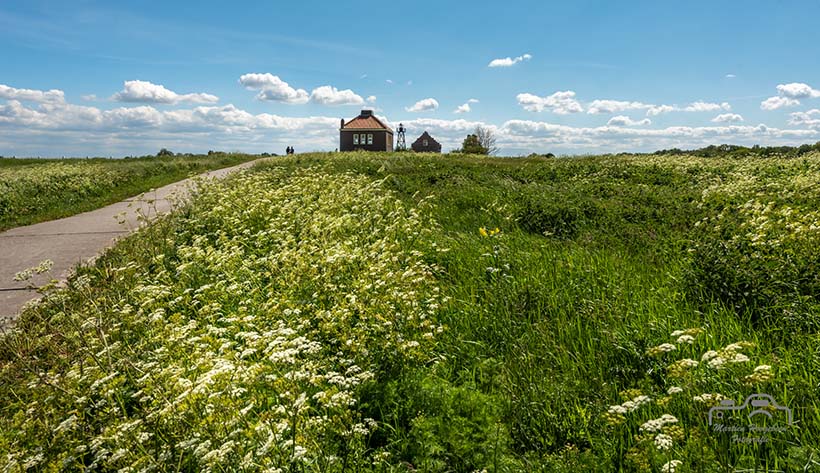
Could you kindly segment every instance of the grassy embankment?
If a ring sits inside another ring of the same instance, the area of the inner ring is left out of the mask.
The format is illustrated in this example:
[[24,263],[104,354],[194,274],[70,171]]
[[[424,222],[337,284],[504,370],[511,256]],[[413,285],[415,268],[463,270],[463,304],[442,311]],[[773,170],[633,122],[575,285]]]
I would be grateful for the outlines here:
[[69,216],[101,207],[206,171],[232,166],[257,158],[257,156],[233,154],[218,154],[210,156],[187,156],[116,159],[97,158],[89,159],[26,159],[0,158],[0,231],[11,228]]
[[[41,467],[157,470],[409,471],[731,471],[735,467],[814,472],[820,452],[819,357],[820,295],[820,155],[789,159],[626,156],[552,160],[506,160],[443,156],[336,154],[281,158],[209,187],[182,211],[130,237],[41,306],[27,313],[1,346],[0,463]],[[713,432],[707,424],[707,411],[722,399],[742,400],[761,391],[792,409],[795,423],[757,443],[758,435]]]

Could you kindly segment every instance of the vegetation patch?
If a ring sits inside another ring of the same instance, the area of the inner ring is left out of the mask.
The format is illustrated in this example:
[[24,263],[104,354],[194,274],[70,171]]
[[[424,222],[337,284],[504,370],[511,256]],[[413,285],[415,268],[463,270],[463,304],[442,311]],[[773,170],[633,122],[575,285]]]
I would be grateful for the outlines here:
[[11,228],[64,217],[91,210],[206,171],[236,165],[257,158],[257,156],[216,153],[206,156],[174,156],[172,152],[170,156],[117,159],[64,159],[56,160],[0,158],[0,231]]
[[[20,319],[16,331],[3,338],[0,356],[0,461],[10,468],[63,469],[310,471],[649,471],[668,472],[754,470],[817,471],[820,439],[817,342],[817,209],[820,204],[820,155],[808,151],[793,159],[731,156],[653,155],[518,160],[410,154],[328,153],[276,158],[222,182],[207,184],[189,205],[132,236]],[[767,394],[774,430],[761,436],[715,429],[709,415]],[[795,422],[781,422],[787,407]]]

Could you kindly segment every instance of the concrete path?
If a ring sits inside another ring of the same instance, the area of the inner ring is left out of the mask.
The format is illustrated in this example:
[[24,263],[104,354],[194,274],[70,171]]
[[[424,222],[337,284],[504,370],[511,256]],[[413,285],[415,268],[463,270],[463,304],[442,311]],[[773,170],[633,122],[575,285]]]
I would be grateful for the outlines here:
[[[129,233],[139,226],[138,210],[149,217],[168,212],[171,208],[169,197],[173,194],[182,197],[187,195],[192,179],[186,179],[130,199],[95,210],[65,218],[13,229],[0,233],[0,328],[14,320],[25,303],[40,296],[37,292],[29,288],[31,284],[39,286],[53,279],[65,280],[77,264],[86,262],[100,254],[105,249],[112,246],[117,238]],[[44,260],[54,261],[50,273],[37,275],[27,282],[13,281],[18,272],[37,266]],[[231,167],[205,173],[199,176],[221,178],[237,170],[250,167],[260,160],[256,160]]]

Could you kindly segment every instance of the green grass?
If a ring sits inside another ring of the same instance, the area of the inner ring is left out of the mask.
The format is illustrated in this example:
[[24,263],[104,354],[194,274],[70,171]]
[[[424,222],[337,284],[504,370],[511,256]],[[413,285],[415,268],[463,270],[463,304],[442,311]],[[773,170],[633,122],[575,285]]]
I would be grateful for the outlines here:
[[[336,153],[278,158],[205,190],[189,207],[128,239],[81,273],[81,281],[25,314],[0,351],[1,379],[0,453],[7,449],[10,462],[112,468],[196,470],[260,470],[277,465],[285,471],[658,471],[676,459],[678,471],[732,471],[736,468],[816,472],[820,466],[820,383],[818,274],[820,235],[820,154],[791,159],[675,156],[610,156],[548,160],[400,154]],[[711,431],[705,416],[718,400],[702,399],[706,393],[740,401],[758,391],[793,409],[795,424],[759,445],[733,442],[730,435]],[[266,346],[283,324],[324,348],[301,362],[314,378],[244,353]],[[351,363],[374,376],[348,389],[357,402],[349,407],[330,406],[312,395],[332,392],[322,369],[339,372]],[[276,407],[299,391],[307,394],[306,410],[293,413],[275,452],[259,456],[267,428],[281,420]],[[242,367],[233,377],[215,379],[199,397],[166,407],[186,391],[175,379],[206,380],[219,363],[198,362],[216,357]],[[141,452],[115,452],[147,432],[154,441]],[[677,420],[651,433],[640,426],[665,414]],[[645,395],[652,399],[629,412],[629,403]],[[668,451],[655,446],[662,434],[673,444]],[[74,414],[74,431],[56,428]],[[371,418],[378,426],[351,434]],[[681,359],[698,360],[697,367],[684,368]],[[41,441],[59,430],[59,443]],[[124,430],[123,424],[139,419],[144,424]],[[263,344],[247,334],[266,333]],[[255,407],[240,417],[236,413],[252,403]],[[226,452],[214,450],[232,441]]]
[[89,159],[28,159],[0,158],[0,231],[11,228],[69,216],[98,208],[180,180],[207,171],[236,165],[258,157],[246,155],[220,153],[212,156],[187,156],[114,159],[97,158]]

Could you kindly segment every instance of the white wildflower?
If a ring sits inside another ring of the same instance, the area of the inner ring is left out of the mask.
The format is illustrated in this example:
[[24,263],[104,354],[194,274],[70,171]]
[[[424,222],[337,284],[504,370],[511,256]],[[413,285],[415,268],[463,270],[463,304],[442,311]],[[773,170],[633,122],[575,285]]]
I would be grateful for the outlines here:
[[666,450],[670,449],[673,445],[673,439],[668,435],[660,433],[656,436],[654,441],[655,447],[659,450]]
[[677,338],[677,343],[680,344],[685,344],[683,343],[689,344],[693,344],[693,343],[695,339],[693,336],[689,335],[682,335]]
[[682,461],[678,460],[671,460],[663,465],[661,469],[661,473],[675,473],[677,468],[683,463]]

